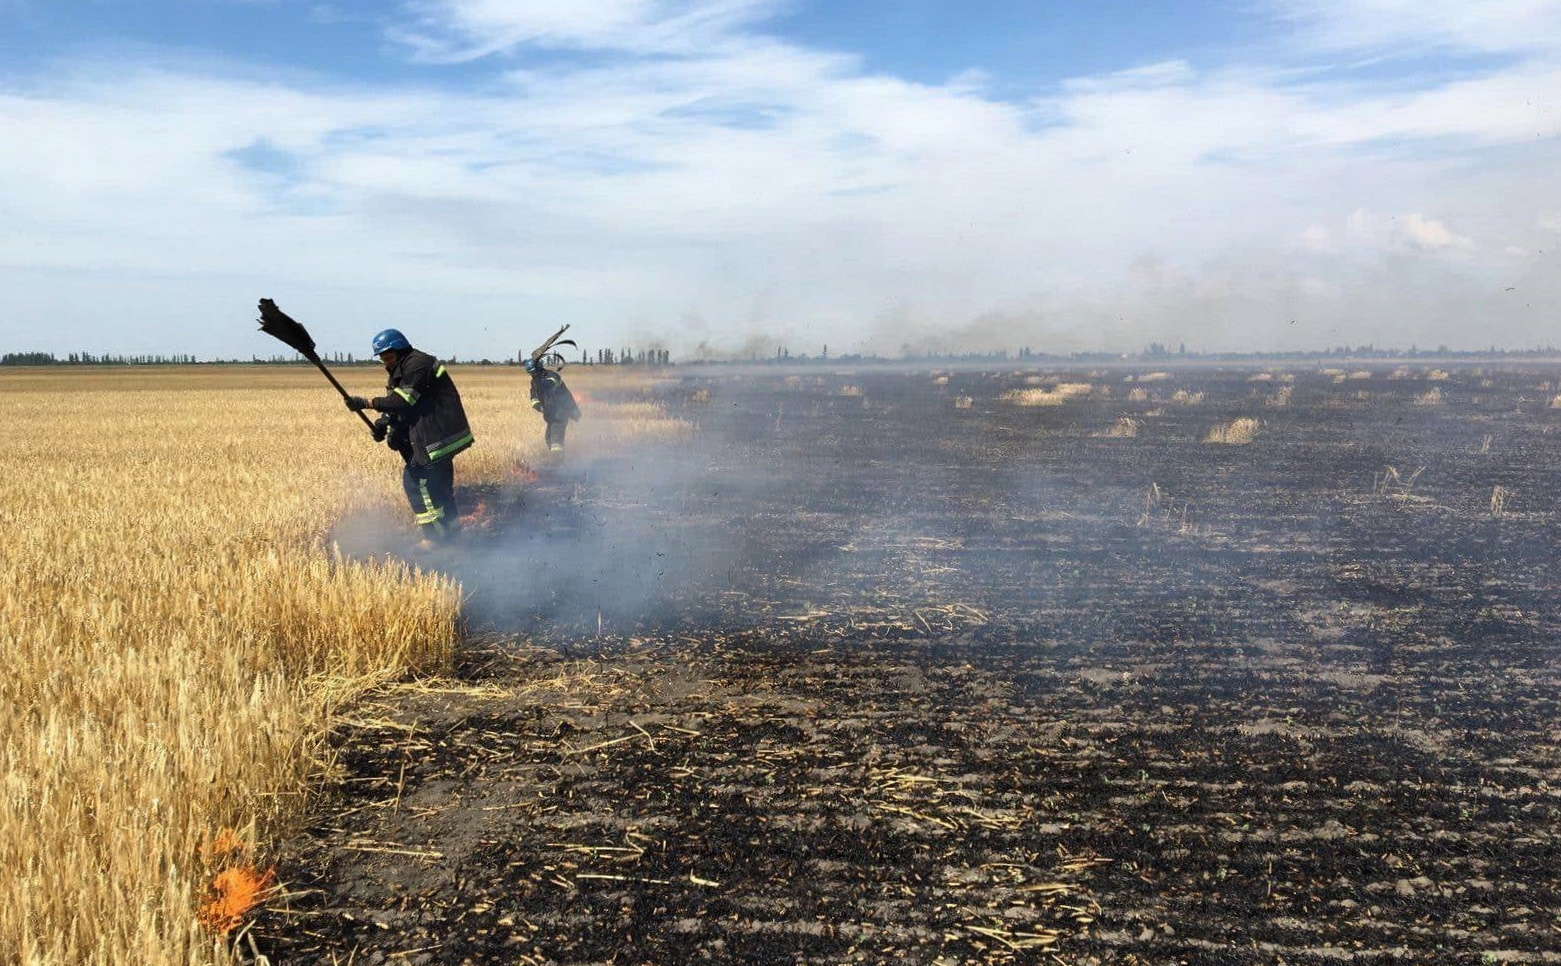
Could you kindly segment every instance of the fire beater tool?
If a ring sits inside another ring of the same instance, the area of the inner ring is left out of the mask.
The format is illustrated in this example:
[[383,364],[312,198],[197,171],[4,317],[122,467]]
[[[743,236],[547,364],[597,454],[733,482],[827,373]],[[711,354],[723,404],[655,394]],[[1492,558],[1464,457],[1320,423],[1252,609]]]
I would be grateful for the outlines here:
[[[344,399],[350,398],[349,394],[322,362],[315,350],[315,343],[303,325],[286,314],[270,298],[263,298],[259,300],[260,329],[292,348],[317,366]],[[356,413],[372,432],[373,424],[362,411]]]
[[565,324],[556,332],[539,346],[531,352],[530,357],[535,362],[540,362],[549,351],[564,345],[578,347],[574,339],[559,339],[571,325]]

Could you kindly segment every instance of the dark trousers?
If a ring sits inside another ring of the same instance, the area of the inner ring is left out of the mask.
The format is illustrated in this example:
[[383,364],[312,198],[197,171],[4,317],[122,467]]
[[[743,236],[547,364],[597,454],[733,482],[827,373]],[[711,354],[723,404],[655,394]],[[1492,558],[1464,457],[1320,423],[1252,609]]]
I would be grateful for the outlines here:
[[563,449],[565,434],[568,424],[568,419],[560,419],[556,420],[547,420],[546,425],[546,434],[545,439],[550,449]]
[[406,464],[403,474],[403,486],[416,520],[425,535],[436,536],[455,533],[459,530],[458,510],[454,493],[453,457],[426,465]]

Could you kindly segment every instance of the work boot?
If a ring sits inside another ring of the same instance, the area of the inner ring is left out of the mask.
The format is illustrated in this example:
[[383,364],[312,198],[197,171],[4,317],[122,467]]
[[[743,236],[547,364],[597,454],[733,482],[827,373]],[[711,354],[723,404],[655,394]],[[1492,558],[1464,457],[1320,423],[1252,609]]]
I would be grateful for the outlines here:
[[420,553],[427,553],[435,551],[449,543],[445,528],[439,524],[426,524],[419,527],[418,538],[414,546],[415,550]]

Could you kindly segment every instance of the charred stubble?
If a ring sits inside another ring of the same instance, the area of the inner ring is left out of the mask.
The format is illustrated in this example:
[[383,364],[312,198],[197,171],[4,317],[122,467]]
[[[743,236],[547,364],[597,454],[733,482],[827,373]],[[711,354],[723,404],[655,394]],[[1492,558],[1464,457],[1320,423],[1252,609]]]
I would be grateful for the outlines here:
[[[344,779],[283,870],[297,897],[262,923],[262,946],[283,962],[882,962],[958,962],[1265,963],[1534,961],[1557,945],[1556,639],[1549,475],[1559,438],[1530,373],[1453,373],[1434,408],[1414,373],[1347,384],[1305,373],[1272,409],[1247,374],[1192,371],[1128,400],[1121,374],[1062,377],[1073,390],[1057,405],[1026,407],[1004,399],[1019,377],[957,372],[941,387],[924,374],[716,378],[668,392],[702,426],[693,447],[673,453],[633,452],[548,474],[534,487],[486,494],[507,509],[457,566],[485,642],[469,648],[464,680],[388,692],[340,737]],[[1256,413],[1264,422],[1247,445],[1205,443],[1211,428]],[[1383,467],[1424,467],[1412,490],[1381,487]],[[1516,509],[1496,517],[1488,507],[1493,485],[1510,487]],[[1124,415],[1142,421],[1134,438],[1104,434]]]

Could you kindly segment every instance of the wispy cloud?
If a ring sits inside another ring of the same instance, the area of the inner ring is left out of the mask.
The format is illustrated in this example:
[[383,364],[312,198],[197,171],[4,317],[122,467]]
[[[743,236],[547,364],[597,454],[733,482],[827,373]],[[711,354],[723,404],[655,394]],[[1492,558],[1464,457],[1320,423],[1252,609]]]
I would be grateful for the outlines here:
[[695,55],[733,38],[743,28],[765,21],[784,5],[778,0],[597,0],[591,3],[558,3],[547,0],[421,0],[410,5],[416,19],[391,29],[392,37],[412,48],[420,58],[437,61],[467,61],[529,45],[547,48],[607,50],[639,54]]
[[[384,29],[411,57],[463,64],[478,83],[368,85],[334,77],[179,63],[58,63],[48,76],[0,82],[0,220],[0,338],[67,314],[88,333],[111,307],[86,284],[74,302],[58,291],[62,278],[185,278],[164,318],[196,324],[266,292],[340,320],[344,337],[401,313],[440,319],[456,352],[506,355],[516,316],[568,318],[614,342],[702,317],[714,342],[783,332],[798,348],[985,338],[1073,348],[1124,348],[1152,339],[1209,345],[1304,345],[1353,340],[1370,312],[1378,341],[1457,342],[1463,308],[1480,310],[1479,338],[1525,342],[1548,331],[1533,306],[1480,300],[1518,278],[1547,278],[1555,235],[1538,213],[1561,211],[1556,179],[1561,68],[1546,44],[1519,45],[1503,36],[1540,33],[1555,5],[1509,2],[1476,45],[1513,56],[1409,87],[1345,73],[1167,59],[1104,75],[1062,79],[1021,101],[991,97],[976,73],[934,85],[865,70],[858,56],[789,43],[770,28],[780,7],[766,0],[616,0],[586,5],[453,0],[419,3]],[[1387,3],[1297,3],[1280,8],[1305,31],[1285,39],[1301,63],[1321,40],[1365,49],[1453,30],[1409,22],[1458,16],[1451,3],[1411,15]]]
[[1561,48],[1561,6],[1551,0],[1308,0],[1272,0],[1277,13],[1295,27],[1303,41],[1330,49],[1381,52],[1412,55],[1438,50],[1480,51],[1489,53],[1554,52]]

